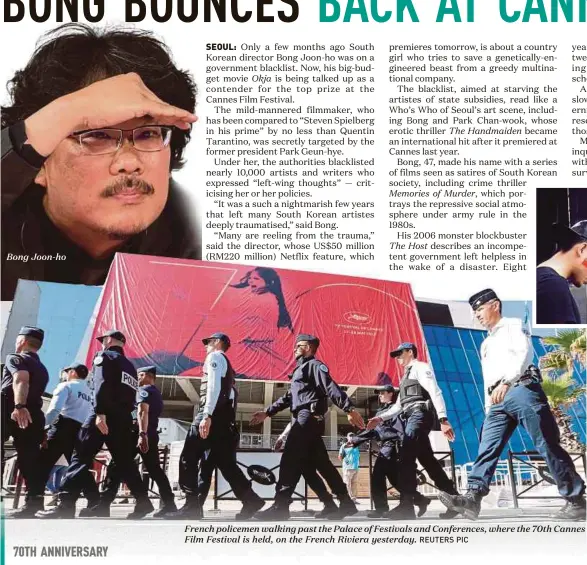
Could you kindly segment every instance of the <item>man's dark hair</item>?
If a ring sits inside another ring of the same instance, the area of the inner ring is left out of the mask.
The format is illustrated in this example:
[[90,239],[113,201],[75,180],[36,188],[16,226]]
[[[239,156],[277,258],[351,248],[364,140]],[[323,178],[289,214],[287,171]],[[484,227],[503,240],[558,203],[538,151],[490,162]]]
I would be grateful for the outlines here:
[[[148,31],[119,27],[96,28],[83,24],[66,24],[42,36],[32,57],[25,68],[17,72],[7,85],[13,105],[2,108],[1,124],[3,128],[25,119],[57,98],[79,90],[97,81],[118,75],[133,72],[137,73],[148,88],[164,101],[170,104],[192,112],[195,108],[196,98],[196,87],[190,74],[177,68],[174,64],[167,46]],[[171,169],[181,168],[183,151],[190,138],[190,132],[174,128],[171,143]]]

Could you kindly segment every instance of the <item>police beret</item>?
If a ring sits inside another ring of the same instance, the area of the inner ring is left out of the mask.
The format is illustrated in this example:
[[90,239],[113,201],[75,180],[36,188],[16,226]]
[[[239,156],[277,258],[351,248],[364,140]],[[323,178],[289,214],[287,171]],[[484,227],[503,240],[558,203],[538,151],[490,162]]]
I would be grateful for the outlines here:
[[42,342],[44,338],[44,330],[36,327],[28,326],[22,326],[19,332],[19,335],[27,336],[38,339]]
[[570,227],[559,223],[553,224],[555,243],[562,244],[574,244],[583,242],[587,242],[587,220],[583,220]]
[[229,348],[231,344],[230,339],[226,334],[220,332],[216,332],[209,336],[209,337],[202,339],[203,344],[206,345],[210,340],[214,339],[218,339],[222,341],[223,341]]
[[102,342],[104,338],[108,337],[112,337],[114,339],[123,343],[124,344],[126,343],[126,339],[124,335],[121,331],[115,330],[109,330],[102,335],[95,338],[99,341]]
[[302,341],[306,341],[311,344],[315,345],[317,348],[320,344],[320,340],[316,336],[309,334],[299,334],[296,338],[296,343],[298,343]]
[[64,368],[63,371],[67,371],[72,369],[75,370],[79,378],[84,379],[87,377],[89,372],[87,367],[83,364],[79,363],[74,363]]
[[469,303],[474,312],[481,306],[486,303],[490,301],[498,298],[497,294],[491,289],[485,289],[473,295],[469,298]]
[[137,373],[139,373],[143,372],[152,374],[156,376],[156,366],[146,366],[137,369]]
[[399,391],[393,385],[389,384],[383,386],[378,388],[375,392],[380,393],[384,392],[391,393],[396,393]]
[[394,358],[400,356],[404,350],[412,350],[416,356],[417,354],[417,348],[415,344],[411,342],[404,342],[400,344],[394,349],[394,350],[390,352],[390,357]]

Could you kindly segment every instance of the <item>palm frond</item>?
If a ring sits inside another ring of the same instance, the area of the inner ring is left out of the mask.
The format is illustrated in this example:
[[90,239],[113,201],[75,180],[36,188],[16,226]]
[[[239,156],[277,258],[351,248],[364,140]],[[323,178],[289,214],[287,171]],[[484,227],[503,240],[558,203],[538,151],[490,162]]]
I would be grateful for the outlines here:
[[577,386],[573,378],[569,375],[565,375],[559,378],[544,377],[542,387],[548,399],[549,403],[553,408],[557,408],[570,405],[577,401],[581,396],[585,394],[586,390],[586,386]]
[[577,329],[560,330],[556,336],[543,337],[542,342],[547,345],[551,345],[569,354],[571,353],[571,345],[585,334],[584,330]]
[[544,373],[549,374],[560,372],[566,372],[572,375],[572,357],[564,351],[557,349],[546,354],[541,358],[539,363],[540,367]]

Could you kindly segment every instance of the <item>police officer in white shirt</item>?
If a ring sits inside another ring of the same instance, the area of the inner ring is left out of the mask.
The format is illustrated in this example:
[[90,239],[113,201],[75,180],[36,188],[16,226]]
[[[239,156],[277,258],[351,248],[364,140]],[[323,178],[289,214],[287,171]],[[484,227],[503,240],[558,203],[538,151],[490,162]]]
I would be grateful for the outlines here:
[[187,435],[180,458],[179,475],[179,485],[186,494],[186,504],[177,512],[165,516],[178,519],[202,519],[203,515],[201,494],[209,488],[208,473],[202,474],[202,465],[206,456],[217,466],[243,506],[236,518],[240,520],[251,518],[265,503],[252,489],[250,483],[238,466],[236,460],[236,447],[238,443],[238,433],[235,421],[236,412],[235,403],[235,372],[225,353],[230,346],[230,338],[222,333],[215,333],[203,340],[207,355],[204,364],[200,395],[200,407]]
[[48,481],[52,468],[62,455],[70,462],[74,446],[79,430],[91,411],[92,405],[92,393],[87,384],[88,368],[80,363],[75,363],[61,370],[66,380],[59,383],[53,392],[51,402],[45,415],[46,433],[47,438],[40,453],[38,468],[44,485]]
[[400,384],[398,399],[388,410],[380,413],[369,421],[367,428],[372,429],[387,420],[401,414],[405,424],[405,430],[400,459],[400,471],[402,482],[400,504],[387,515],[391,518],[410,519],[415,518],[413,501],[417,494],[417,475],[416,459],[423,465],[438,489],[456,494],[457,492],[453,484],[434,455],[429,439],[429,435],[435,424],[435,410],[440,423],[441,431],[450,442],[454,440],[454,432],[447,418],[446,408],[443,396],[430,365],[417,359],[418,353],[416,345],[410,342],[403,342],[395,350],[390,352],[390,356],[396,359],[405,372]]
[[493,290],[486,289],[470,297],[469,302],[477,319],[489,332],[481,347],[481,359],[486,397],[486,415],[482,430],[478,456],[468,477],[468,490],[465,495],[439,494],[440,500],[449,508],[463,514],[470,519],[476,519],[479,514],[482,498],[489,493],[489,486],[501,453],[518,425],[522,425],[531,437],[536,449],[543,458],[556,482],[560,494],[568,503],[551,517],[566,520],[586,520],[585,484],[576,471],[569,455],[560,445],[559,431],[541,384],[540,372],[532,363],[533,355],[529,337],[523,333],[521,320],[501,317],[501,302]]

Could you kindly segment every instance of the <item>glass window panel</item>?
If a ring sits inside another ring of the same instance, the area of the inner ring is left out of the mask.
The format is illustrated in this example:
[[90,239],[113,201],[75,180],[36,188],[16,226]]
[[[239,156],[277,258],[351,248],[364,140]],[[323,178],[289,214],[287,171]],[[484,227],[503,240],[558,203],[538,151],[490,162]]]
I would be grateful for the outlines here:
[[476,352],[469,350],[466,351],[467,358],[469,365],[471,371],[482,380],[482,369],[480,359]]
[[461,342],[459,338],[458,331],[456,328],[450,328],[446,330],[446,331],[448,339],[448,343],[453,347],[461,348]]
[[436,343],[436,340],[434,332],[432,327],[430,326],[423,326],[424,333],[425,339],[428,345],[429,346]]
[[465,354],[463,350],[459,348],[452,348],[453,357],[454,357],[457,368],[460,372],[468,371],[468,363],[466,359]]
[[465,349],[475,349],[474,343],[469,330],[459,330],[459,334],[462,341],[462,343]]
[[454,405],[451,393],[446,383],[444,382],[439,382],[439,386],[443,394],[443,395],[447,409],[448,412],[448,410],[452,410],[454,409]]
[[443,327],[435,326],[434,328],[434,332],[436,336],[436,341],[437,345],[444,345],[448,343],[448,339],[446,335],[446,329]]
[[459,375],[461,379],[463,382],[474,383],[475,381],[474,377],[471,373],[467,373],[460,371],[459,370]]
[[444,368],[438,348],[439,347],[433,346],[429,346],[429,351],[431,359],[431,363],[433,368],[436,373],[443,370]]
[[444,367],[447,371],[456,371],[456,366],[449,347],[439,346],[438,348],[441,356]]

